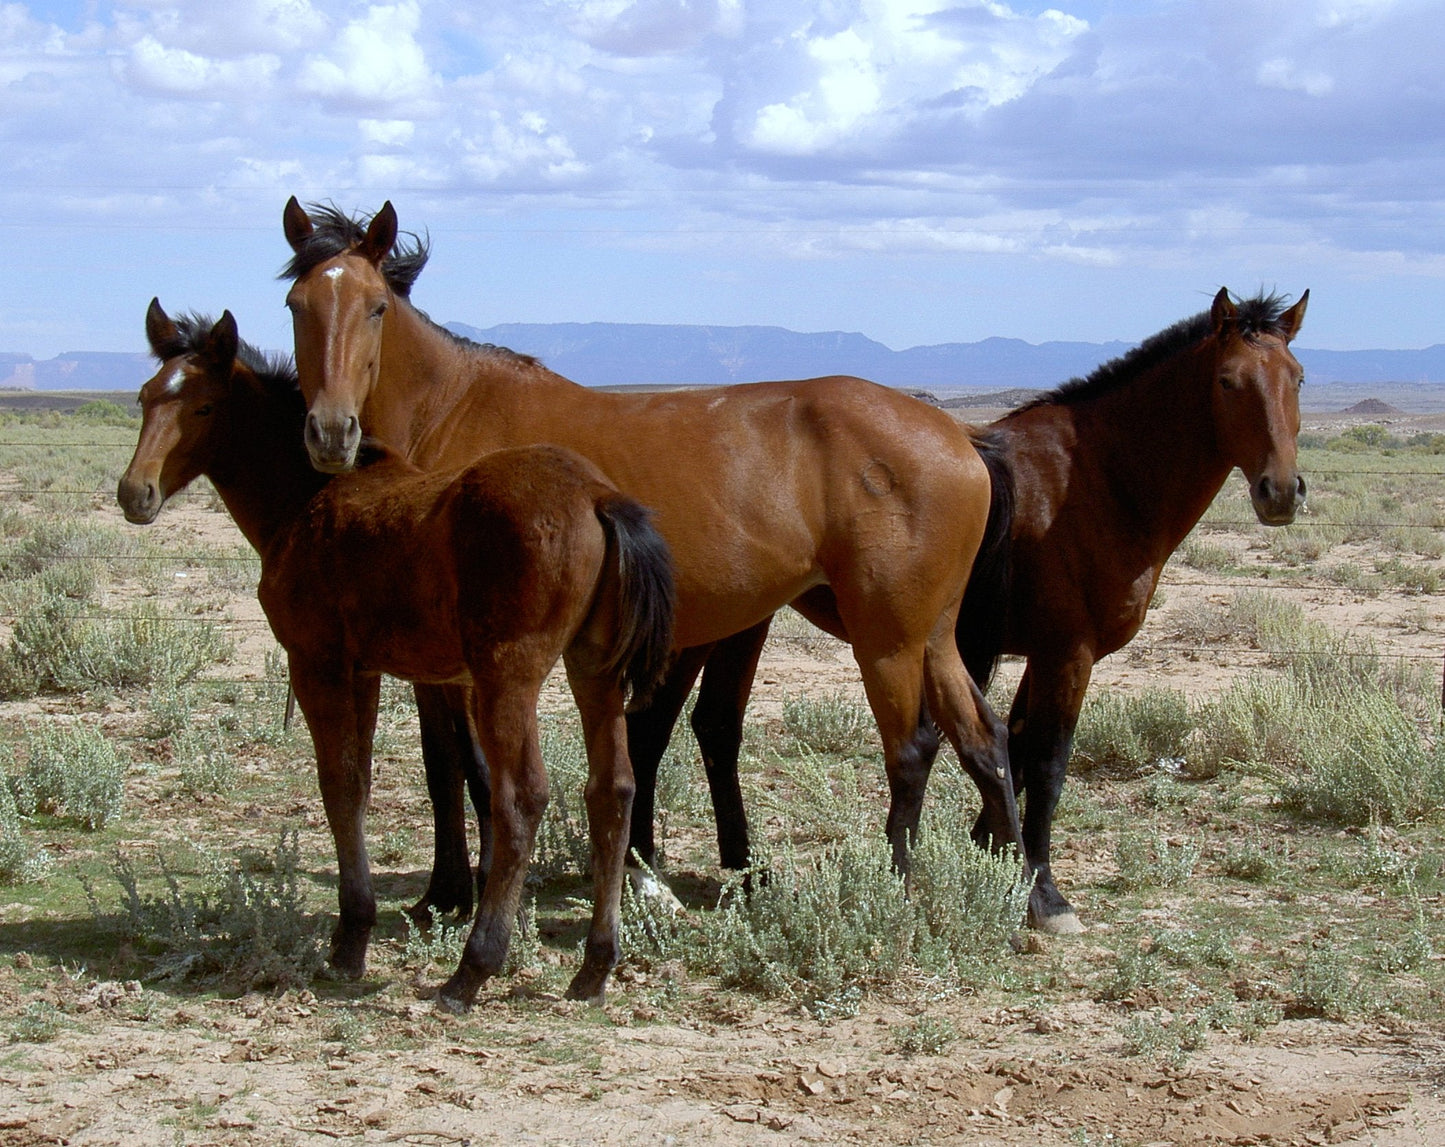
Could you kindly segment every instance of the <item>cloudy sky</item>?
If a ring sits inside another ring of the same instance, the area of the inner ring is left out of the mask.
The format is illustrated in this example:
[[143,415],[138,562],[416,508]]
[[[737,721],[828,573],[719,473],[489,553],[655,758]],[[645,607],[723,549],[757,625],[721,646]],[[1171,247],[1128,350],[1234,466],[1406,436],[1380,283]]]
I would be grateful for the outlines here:
[[0,349],[48,357],[66,350],[142,350],[144,306],[156,294],[169,309],[233,310],[251,341],[286,347],[281,211],[289,194],[370,213],[390,198],[405,229],[430,233],[434,255],[413,296],[437,320],[473,323],[591,321],[782,325],[797,330],[858,330],[895,348],[1004,335],[1029,341],[1137,339],[1205,306],[1216,289],[1314,291],[1301,345],[1317,348],[1409,348],[1445,342],[1445,3],[1414,0],[1059,0],[1058,5],[944,0],[408,0],[382,4],[327,0],[70,0],[0,3],[0,228],[8,257],[0,285]]

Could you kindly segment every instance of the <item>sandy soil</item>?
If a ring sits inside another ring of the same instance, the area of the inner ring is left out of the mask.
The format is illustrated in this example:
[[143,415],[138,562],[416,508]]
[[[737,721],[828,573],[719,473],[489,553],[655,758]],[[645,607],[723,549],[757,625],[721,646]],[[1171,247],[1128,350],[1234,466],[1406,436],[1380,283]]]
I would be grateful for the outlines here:
[[[1445,1039],[1435,1026],[1288,1021],[1269,1028],[1254,1046],[1220,1035],[1176,1070],[1123,1054],[1116,1014],[1090,1001],[939,999],[928,1012],[951,1020],[960,1037],[945,1056],[902,1055],[895,1030],[919,1016],[918,1003],[870,997],[856,1017],[825,1024],[775,1005],[712,996],[679,968],[623,969],[603,1012],[562,1002],[526,980],[489,986],[472,1016],[437,1015],[423,985],[393,978],[226,1000],[104,978],[104,970],[68,969],[42,995],[67,1017],[54,1039],[0,1047],[0,1147],[54,1144],[548,1143],[553,1144],[947,1143],[981,1145],[1349,1144],[1423,1147],[1445,1143]],[[1250,581],[1214,578],[1176,564],[1138,642],[1098,667],[1095,683],[1128,688],[1166,684],[1203,696],[1252,666],[1236,649],[1213,650],[1190,639],[1191,620]],[[1387,593],[1367,599],[1333,586],[1288,589],[1321,621],[1367,629],[1384,651],[1438,659],[1445,600]],[[859,689],[846,649],[792,629],[768,646],[751,719],[776,720],[787,694]],[[229,521],[197,499],[169,516],[177,537],[236,543]],[[35,1002],[24,951],[0,959],[0,1014],[13,1017]],[[253,601],[237,596],[230,615],[249,624],[233,675],[255,673],[270,642]],[[662,1016],[648,1000],[670,979],[687,991],[688,1008]],[[1057,869],[1062,883],[1074,883],[1088,854],[1064,849]],[[1090,948],[1090,933],[1040,943]],[[176,570],[177,593],[203,575]],[[1255,541],[1225,537],[1247,558]]]

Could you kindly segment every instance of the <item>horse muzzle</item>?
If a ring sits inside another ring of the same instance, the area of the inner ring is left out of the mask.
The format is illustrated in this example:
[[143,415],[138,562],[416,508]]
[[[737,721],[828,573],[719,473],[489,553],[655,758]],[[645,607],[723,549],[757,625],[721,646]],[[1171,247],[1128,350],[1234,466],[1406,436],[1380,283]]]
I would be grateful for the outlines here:
[[1291,524],[1306,501],[1306,483],[1302,476],[1296,473],[1283,481],[1277,481],[1265,473],[1251,487],[1251,500],[1259,521],[1266,526],[1279,526]]
[[358,418],[354,415],[324,419],[313,411],[307,415],[304,434],[305,443],[313,468],[323,473],[333,474],[345,472],[354,468],[361,439],[361,432]]
[[117,500],[127,521],[133,524],[146,525],[155,520],[165,500],[155,482],[133,478],[127,475],[120,480],[117,491]]

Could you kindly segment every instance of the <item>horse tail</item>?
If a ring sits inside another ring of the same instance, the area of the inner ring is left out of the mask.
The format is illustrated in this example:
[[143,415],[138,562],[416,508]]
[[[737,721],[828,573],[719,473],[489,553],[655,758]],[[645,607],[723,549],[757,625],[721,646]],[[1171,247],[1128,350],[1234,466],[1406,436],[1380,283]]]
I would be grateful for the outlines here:
[[986,690],[1003,650],[1009,597],[1012,587],[1012,529],[1015,512],[1015,486],[1006,444],[1001,433],[973,430],[973,442],[988,471],[991,485],[991,500],[984,535],[966,587],[955,630],[956,641],[966,668],[981,690]]
[[606,667],[619,676],[634,703],[644,702],[670,665],[676,592],[672,559],[667,543],[652,523],[652,512],[632,499],[613,491],[599,497],[595,510],[616,555],[618,625]]

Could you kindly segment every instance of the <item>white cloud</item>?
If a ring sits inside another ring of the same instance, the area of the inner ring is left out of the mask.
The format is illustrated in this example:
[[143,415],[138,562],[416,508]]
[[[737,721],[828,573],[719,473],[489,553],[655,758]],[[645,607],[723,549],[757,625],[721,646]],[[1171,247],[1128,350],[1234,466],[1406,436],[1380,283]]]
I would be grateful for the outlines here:
[[743,0],[562,0],[557,6],[564,12],[567,26],[580,38],[594,47],[625,56],[648,56],[680,52],[696,48],[710,37],[733,38],[740,34],[745,24],[746,13]]
[[271,55],[256,55],[229,61],[211,59],[183,49],[166,47],[148,35],[132,46],[128,58],[118,68],[126,80],[140,88],[159,93],[216,99],[229,95],[245,95],[255,98],[270,84],[280,67],[280,59]]
[[336,36],[329,52],[309,57],[301,68],[299,83],[301,91],[344,105],[381,106],[406,105],[431,98],[436,92],[440,82],[427,65],[425,51],[416,38],[421,21],[421,10],[416,0],[407,0],[397,5],[372,5],[363,18],[349,22]]
[[1075,39],[1088,29],[1086,23],[1050,9],[1038,17],[1020,16],[1002,4],[949,5],[945,0],[857,0],[841,17],[821,7],[772,53],[762,46],[748,66],[775,70],[782,82],[800,74],[806,86],[740,115],[739,139],[762,152],[810,156],[832,149],[866,148],[899,134],[943,101],[978,112],[1015,99],[1067,57]]
[[1334,89],[1334,79],[1326,73],[1302,68],[1295,62],[1280,56],[1261,63],[1257,72],[1258,82],[1263,86],[1289,91],[1296,91],[1315,97],[1328,96]]
[[218,57],[242,56],[259,52],[287,53],[322,42],[329,28],[326,16],[308,0],[198,0],[132,0],[118,20],[119,28],[131,21],[166,44]]
[[408,120],[388,120],[362,119],[358,125],[362,137],[366,142],[383,146],[399,147],[409,143],[415,135],[415,122]]

